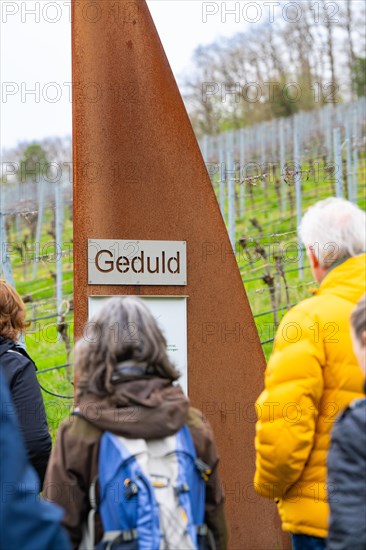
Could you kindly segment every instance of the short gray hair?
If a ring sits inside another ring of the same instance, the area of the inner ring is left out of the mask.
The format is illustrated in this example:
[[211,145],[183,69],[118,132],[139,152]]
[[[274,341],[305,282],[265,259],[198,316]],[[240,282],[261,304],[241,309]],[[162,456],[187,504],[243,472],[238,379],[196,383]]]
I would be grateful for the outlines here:
[[88,393],[103,396],[114,393],[114,384],[127,375],[121,373],[129,372],[132,368],[136,372],[138,368],[143,376],[155,376],[175,380],[179,379],[179,374],[168,358],[165,338],[152,314],[143,301],[135,297],[110,298],[93,316],[86,326],[83,338],[78,341],[75,347],[75,369],[79,376],[78,391],[79,396]]
[[298,229],[300,238],[307,248],[312,247],[319,262],[322,267],[329,267],[338,260],[349,257],[352,257],[366,251],[366,213],[352,203],[344,199],[332,197],[318,202],[307,210]]

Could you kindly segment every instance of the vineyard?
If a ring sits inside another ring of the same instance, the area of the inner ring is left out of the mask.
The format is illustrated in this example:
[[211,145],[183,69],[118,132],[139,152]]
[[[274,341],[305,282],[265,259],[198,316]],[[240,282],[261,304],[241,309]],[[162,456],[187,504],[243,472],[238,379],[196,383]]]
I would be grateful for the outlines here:
[[[346,197],[365,209],[366,158],[365,151],[366,127],[365,100],[360,100],[351,104],[324,107],[315,112],[305,113],[217,136],[204,136],[199,144],[229,233],[232,249],[224,249],[217,244],[215,252],[223,255],[235,254],[266,358],[270,354],[276,329],[285,312],[300,300],[307,297],[314,283],[306,254],[297,236],[297,226],[304,211],[316,201],[331,196]],[[37,364],[39,380],[43,390],[50,427],[53,434],[72,406],[73,389],[73,251],[72,184],[70,177],[48,178],[44,176],[22,180],[19,176],[3,180],[1,202],[2,266],[3,276],[14,283],[26,304],[29,325],[25,338],[27,349]]]

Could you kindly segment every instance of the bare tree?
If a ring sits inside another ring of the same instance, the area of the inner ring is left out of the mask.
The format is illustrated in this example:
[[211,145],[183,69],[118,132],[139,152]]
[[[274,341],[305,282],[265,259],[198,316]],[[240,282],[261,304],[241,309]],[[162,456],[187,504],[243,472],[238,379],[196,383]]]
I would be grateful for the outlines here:
[[[249,125],[281,116],[290,116],[296,111],[317,108],[323,104],[339,100],[341,84],[342,97],[347,99],[356,88],[357,79],[357,95],[361,94],[364,86],[362,72],[365,61],[365,4],[356,0],[339,0],[335,2],[303,0],[301,4],[301,17],[290,21],[279,18],[270,24],[258,24],[245,32],[241,32],[229,39],[222,39],[196,50],[193,62],[195,67],[186,82],[185,100],[196,132],[214,134],[220,131]],[[301,89],[301,95],[294,101],[284,93],[294,81]],[[211,94],[201,93],[207,83],[212,83]],[[251,97],[256,86],[260,99]]]

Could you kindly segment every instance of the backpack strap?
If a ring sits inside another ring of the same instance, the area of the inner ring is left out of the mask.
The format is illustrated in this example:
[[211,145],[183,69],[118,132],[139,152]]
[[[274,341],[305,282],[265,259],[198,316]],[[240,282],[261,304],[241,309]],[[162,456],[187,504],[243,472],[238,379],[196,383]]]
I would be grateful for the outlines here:
[[204,525],[200,525],[196,527],[198,542],[198,549],[216,550],[216,543],[212,532],[205,523]]
[[212,473],[211,467],[198,457],[191,433],[189,429],[188,425],[184,425],[179,432],[184,442],[184,446],[187,448],[194,459],[195,472],[191,472],[192,477],[190,478],[191,485],[188,490],[192,500],[192,509],[194,512],[194,519],[197,538],[198,549],[216,550],[216,544],[213,534],[210,530],[205,522],[205,501],[206,485]]
[[[89,501],[90,509],[86,524],[84,527],[83,538],[78,550],[92,550],[95,546],[95,516],[98,511],[96,486],[98,481],[98,476],[95,476],[89,489]],[[109,531],[105,532],[101,541],[107,543],[104,550],[109,550],[113,543],[126,542],[137,540],[138,536],[137,528],[131,530],[119,531]]]
[[87,550],[94,549],[95,543],[95,515],[97,511],[96,485],[98,480],[98,476],[95,476],[90,486],[88,495],[90,508],[88,515],[87,520],[83,527],[82,541],[79,546],[79,550]]
[[138,533],[137,529],[130,529],[132,530],[118,531],[111,531],[105,532],[102,539],[102,543],[107,543],[103,547],[104,550],[110,550],[112,547],[112,545],[117,545],[117,549],[120,543],[123,548],[123,544],[130,542],[137,541],[138,537]]
[[188,426],[184,424],[177,434],[178,438],[178,450],[189,453],[192,458],[192,468],[187,472],[188,476],[189,493],[192,507],[194,524],[197,526],[203,525],[205,516],[205,500],[206,484],[211,473],[210,467],[197,457],[196,449]]

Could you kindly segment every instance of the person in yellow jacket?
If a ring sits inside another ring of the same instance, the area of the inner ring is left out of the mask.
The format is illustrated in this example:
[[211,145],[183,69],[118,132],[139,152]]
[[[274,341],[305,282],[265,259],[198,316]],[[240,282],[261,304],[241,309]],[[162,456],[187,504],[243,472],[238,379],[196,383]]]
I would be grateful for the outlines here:
[[313,296],[299,303],[285,315],[277,331],[274,348],[265,373],[265,388],[256,403],[257,417],[255,446],[256,458],[255,489],[261,495],[277,502],[283,530],[291,532],[294,550],[325,549],[329,514],[328,502],[332,497],[326,486],[326,462],[332,426],[339,413],[353,400],[363,396],[363,379],[352,348],[349,326],[351,312],[366,290],[366,214],[355,205],[343,199],[330,198],[317,203],[305,213],[299,231],[300,237],[306,248],[315,279],[320,284]]

